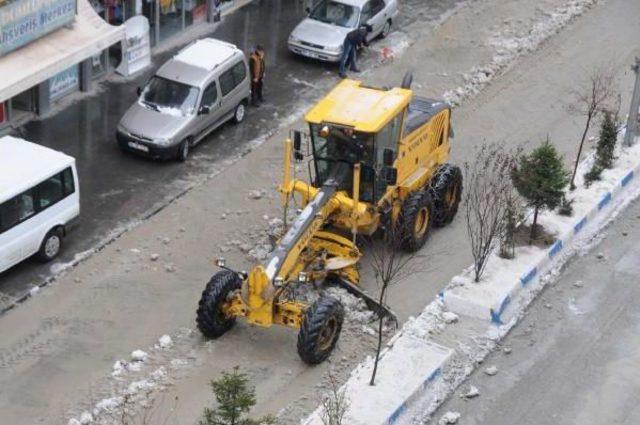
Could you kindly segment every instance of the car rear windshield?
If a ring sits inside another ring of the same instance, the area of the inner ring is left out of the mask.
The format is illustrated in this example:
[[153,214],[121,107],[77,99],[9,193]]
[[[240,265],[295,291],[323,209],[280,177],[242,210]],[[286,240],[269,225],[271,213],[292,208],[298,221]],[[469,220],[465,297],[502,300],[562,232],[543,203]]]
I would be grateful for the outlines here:
[[358,21],[359,9],[353,6],[348,5],[335,1],[327,0],[323,0],[314,8],[310,16],[312,19],[327,23],[349,28],[355,27]]
[[141,95],[140,102],[145,106],[163,113],[180,116],[190,115],[194,113],[196,106],[199,90],[195,87],[184,84],[156,76],[152,78],[145,88]]

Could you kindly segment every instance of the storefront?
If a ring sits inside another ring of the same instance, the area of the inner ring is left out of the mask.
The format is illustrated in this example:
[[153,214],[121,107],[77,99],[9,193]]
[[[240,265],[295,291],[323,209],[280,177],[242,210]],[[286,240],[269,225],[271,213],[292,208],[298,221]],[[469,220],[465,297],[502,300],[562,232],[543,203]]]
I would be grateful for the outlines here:
[[138,15],[142,15],[149,19],[151,43],[154,46],[191,27],[208,21],[212,19],[214,4],[218,3],[221,8],[230,7],[234,0],[91,0],[91,4],[100,16],[112,25],[119,25],[131,17]]
[[122,28],[109,25],[96,13],[86,0],[10,0],[4,2],[0,1],[0,87],[0,129],[18,118],[47,113],[53,103],[78,90],[88,91],[94,79],[110,71],[108,52],[109,47],[120,42],[125,36]]

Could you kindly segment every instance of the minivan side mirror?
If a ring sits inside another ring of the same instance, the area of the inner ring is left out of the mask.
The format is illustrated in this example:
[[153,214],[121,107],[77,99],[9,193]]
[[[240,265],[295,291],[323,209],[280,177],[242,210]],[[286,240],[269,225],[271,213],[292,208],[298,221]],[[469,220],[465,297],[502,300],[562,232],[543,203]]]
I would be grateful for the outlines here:
[[210,106],[206,105],[202,105],[199,110],[198,113],[199,115],[203,115],[208,114],[211,112]]
[[383,151],[383,165],[386,167],[390,167],[393,165],[394,159],[394,152],[392,149],[386,148]]
[[392,167],[386,167],[382,169],[382,180],[388,185],[393,186],[397,184],[397,169]]

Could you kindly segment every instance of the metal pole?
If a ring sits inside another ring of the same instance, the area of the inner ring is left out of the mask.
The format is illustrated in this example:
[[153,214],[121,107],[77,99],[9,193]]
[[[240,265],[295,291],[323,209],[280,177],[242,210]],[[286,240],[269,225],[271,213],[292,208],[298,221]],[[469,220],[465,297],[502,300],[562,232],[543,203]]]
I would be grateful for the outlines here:
[[624,144],[627,146],[631,146],[636,135],[638,135],[638,126],[640,102],[640,58],[636,58],[635,64],[631,67],[636,75],[636,79],[629,112]]

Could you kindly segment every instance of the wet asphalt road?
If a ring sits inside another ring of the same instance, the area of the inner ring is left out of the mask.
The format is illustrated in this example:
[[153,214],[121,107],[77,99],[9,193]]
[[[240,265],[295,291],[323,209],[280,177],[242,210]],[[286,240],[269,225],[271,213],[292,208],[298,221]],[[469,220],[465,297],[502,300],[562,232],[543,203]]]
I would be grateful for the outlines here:
[[[210,135],[194,149],[187,163],[151,161],[120,152],[115,141],[115,129],[118,121],[136,97],[136,88],[144,83],[157,68],[174,54],[176,49],[154,56],[152,67],[134,80],[128,82],[108,81],[100,83],[100,90],[97,95],[86,97],[68,106],[50,118],[30,122],[18,130],[19,136],[66,153],[76,158],[80,180],[81,200],[81,216],[79,226],[65,241],[63,252],[56,262],[63,263],[70,261],[78,254],[93,248],[109,235],[170,201],[203,177],[224,166],[224,160],[238,155],[247,150],[251,141],[277,128],[283,119],[293,115],[297,118],[302,114],[301,107],[308,105],[338,80],[335,66],[295,57],[288,52],[286,44],[289,33],[305,14],[300,0],[258,0],[225,18],[210,36],[231,42],[247,52],[258,42],[265,46],[267,66],[265,89],[266,104],[259,108],[251,108],[245,121],[240,125],[227,124]],[[52,264],[42,265],[31,258],[0,275],[0,298],[9,299],[19,296],[34,285],[38,285],[51,275]],[[463,0],[428,1],[410,0],[402,2],[401,15],[394,25],[396,30],[412,23],[424,21],[426,25],[452,8]]]

